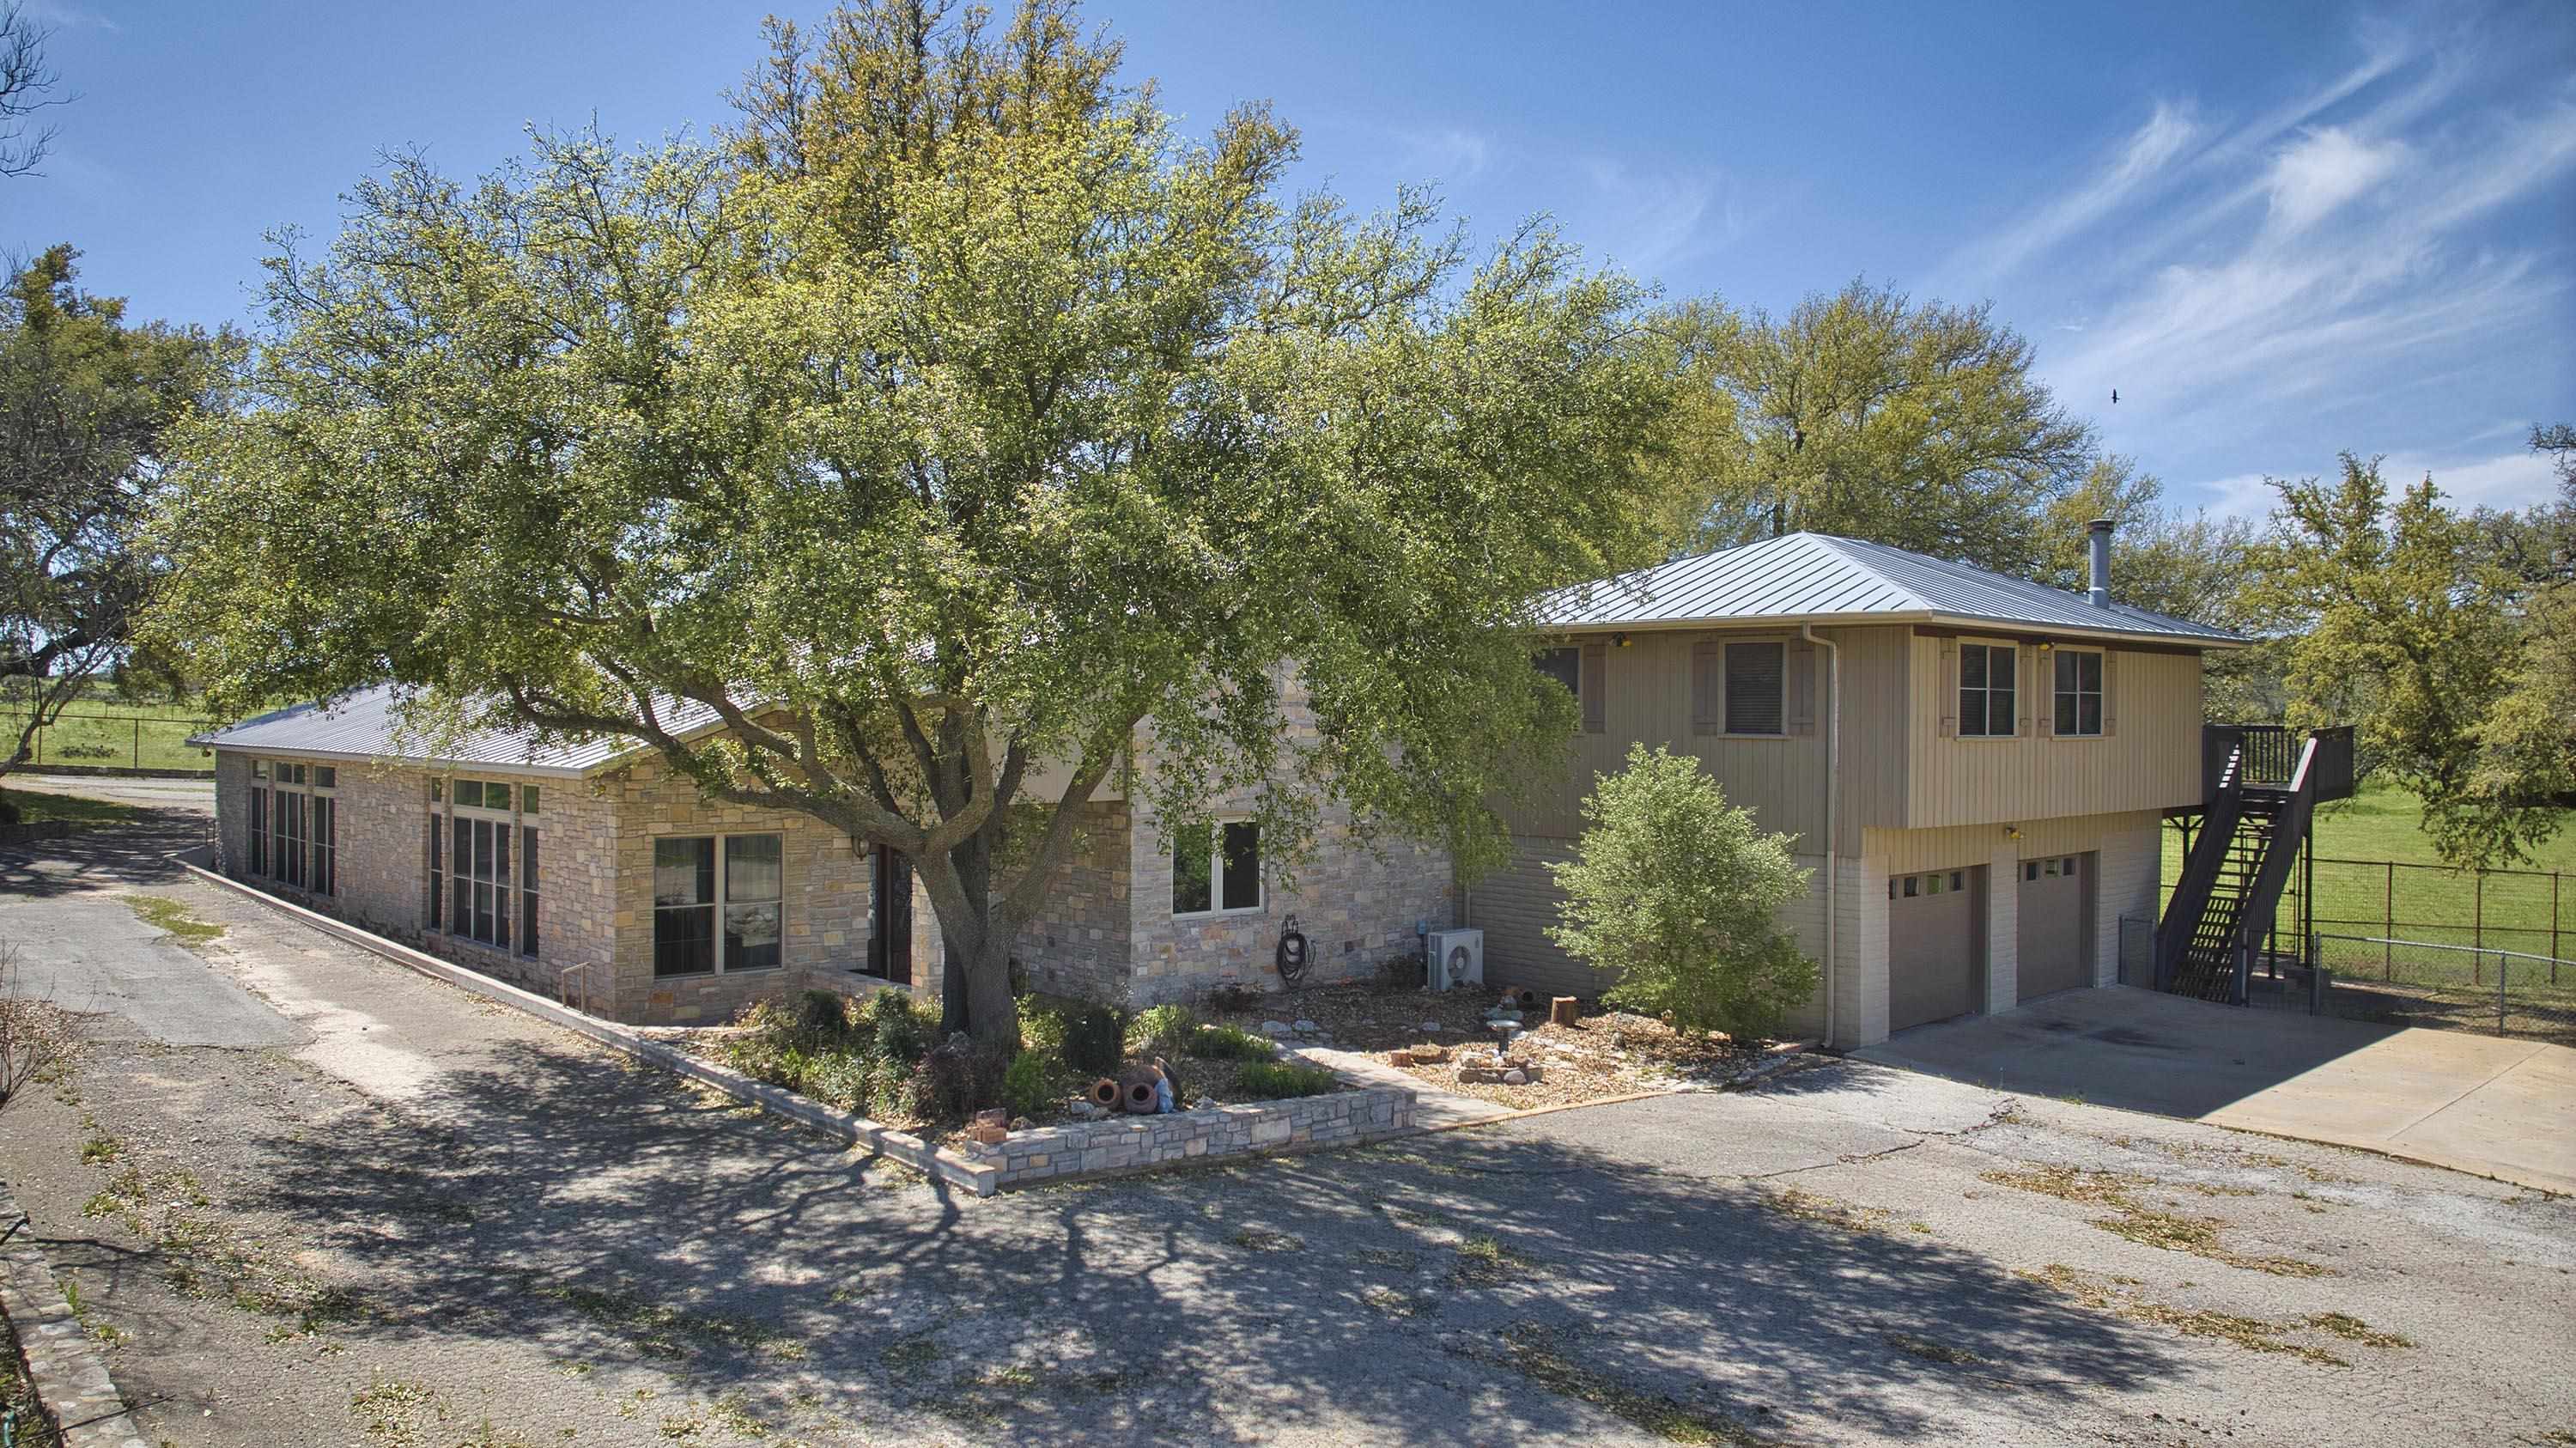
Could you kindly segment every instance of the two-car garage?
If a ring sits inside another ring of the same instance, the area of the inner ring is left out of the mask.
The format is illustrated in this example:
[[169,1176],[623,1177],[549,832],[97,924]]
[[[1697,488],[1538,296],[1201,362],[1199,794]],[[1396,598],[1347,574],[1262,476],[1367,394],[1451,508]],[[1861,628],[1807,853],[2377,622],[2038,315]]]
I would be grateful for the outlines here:
[[[1985,1006],[1989,936],[1989,868],[1980,866],[1892,875],[1888,882],[1889,1030],[1894,1031],[1974,1012]],[[2089,884],[2094,856],[2086,854],[2022,860],[2008,888],[2015,889],[2014,996],[2017,1003],[2089,984],[2093,904]]]

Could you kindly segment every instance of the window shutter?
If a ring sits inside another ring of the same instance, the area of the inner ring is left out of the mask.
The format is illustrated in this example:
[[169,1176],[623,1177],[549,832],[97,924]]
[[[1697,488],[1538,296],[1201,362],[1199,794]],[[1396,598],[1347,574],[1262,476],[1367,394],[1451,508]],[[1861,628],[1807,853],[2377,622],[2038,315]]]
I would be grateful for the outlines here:
[[1959,706],[1957,645],[1954,639],[1942,639],[1939,644],[1939,684],[1940,692],[1938,736],[1945,738],[1957,737],[1957,711]]
[[1721,645],[1715,642],[1697,642],[1691,646],[1691,676],[1692,732],[1701,735],[1714,735],[1722,732],[1722,719],[1720,703]]
[[1583,732],[1600,734],[1605,731],[1604,672],[1607,648],[1601,642],[1589,642],[1582,646],[1580,670],[1580,702]]
[[1815,648],[1802,641],[1791,645],[1788,651],[1787,710],[1786,732],[1791,735],[1810,736],[1815,733],[1817,708],[1816,689]]
[[2106,648],[2102,656],[2101,688],[2102,734],[2106,738],[2116,734],[2116,719],[2114,703],[2116,699],[2114,669],[2116,653]]
[[2039,678],[2038,654],[2033,646],[2019,643],[2015,648],[2017,737],[2032,737],[2033,696],[2044,687]]

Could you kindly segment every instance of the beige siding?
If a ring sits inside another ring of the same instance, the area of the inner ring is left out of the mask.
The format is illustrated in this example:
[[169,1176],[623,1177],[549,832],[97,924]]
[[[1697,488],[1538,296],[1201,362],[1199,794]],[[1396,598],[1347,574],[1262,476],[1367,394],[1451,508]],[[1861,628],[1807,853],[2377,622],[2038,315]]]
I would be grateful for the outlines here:
[[[1678,632],[1633,634],[1630,646],[1602,650],[1606,677],[1604,731],[1574,736],[1563,776],[1537,788],[1529,800],[1501,806],[1511,834],[1532,839],[1571,840],[1581,833],[1580,801],[1592,791],[1596,776],[1620,769],[1633,742],[1665,746],[1697,756],[1735,803],[1751,808],[1764,828],[1794,834],[1808,850],[1821,843],[1827,733],[1831,712],[1828,651],[1814,652],[1814,725],[1810,732],[1769,739],[1697,734],[1693,730],[1691,648],[1697,642],[1778,639],[1796,645],[1794,632]],[[1861,826],[1882,821],[1902,803],[1906,775],[1904,706],[1910,639],[1903,628],[1819,630],[1820,636],[1842,646],[1841,675],[1847,704],[1841,719],[1843,776],[1838,804],[1843,852],[1855,851]]]
[[2203,664],[2198,654],[2112,652],[2105,713],[2115,731],[2094,739],[2047,738],[2037,724],[2051,702],[2043,654],[2031,647],[2021,649],[2023,692],[2019,733],[2010,739],[1944,737],[1944,720],[1956,711],[1940,637],[1910,638],[1910,758],[1906,810],[1868,823],[1885,828],[1931,829],[1980,823],[2017,824],[2046,818],[2164,808],[2195,803],[2199,799]]

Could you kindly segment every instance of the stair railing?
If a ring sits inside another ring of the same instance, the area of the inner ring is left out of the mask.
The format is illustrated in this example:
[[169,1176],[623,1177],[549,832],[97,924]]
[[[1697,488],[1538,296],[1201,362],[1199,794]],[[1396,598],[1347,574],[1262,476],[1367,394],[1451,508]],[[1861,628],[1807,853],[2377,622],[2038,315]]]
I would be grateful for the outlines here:
[[2231,1001],[2241,1005],[2248,1001],[2253,946],[2274,924],[2280,901],[2306,841],[2316,801],[2320,740],[2313,733],[2305,742],[2289,780],[2288,797],[2276,815],[2260,869],[2250,887],[2236,923],[2236,936],[2230,952],[2234,967]]
[[2155,989],[2170,990],[2223,866],[2242,811],[2243,785],[2240,776],[2244,747],[2241,736],[2229,739],[2229,753],[2221,766],[2196,840],[2165,912],[2155,940]]

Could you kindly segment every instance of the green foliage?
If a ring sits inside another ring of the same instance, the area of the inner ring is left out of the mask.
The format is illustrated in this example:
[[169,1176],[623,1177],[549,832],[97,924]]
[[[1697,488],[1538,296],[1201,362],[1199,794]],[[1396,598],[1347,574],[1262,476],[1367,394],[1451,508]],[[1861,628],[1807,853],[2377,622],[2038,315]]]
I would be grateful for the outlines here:
[[1061,1010],[1050,1007],[1030,1007],[1024,1004],[1020,1014],[1023,1051],[1046,1051],[1062,1057],[1067,1026],[1065,1014]]
[[796,1009],[798,1029],[820,1039],[833,1039],[845,1035],[849,1029],[850,1009],[847,999],[835,992],[817,989],[804,992],[798,999]]
[[138,612],[166,566],[141,534],[165,484],[170,429],[184,415],[224,410],[229,369],[241,347],[232,334],[126,322],[124,301],[78,291],[74,249],[57,244],[14,272],[0,296],[0,684],[22,710],[0,742],[0,775],[26,759],[36,729],[84,692],[92,679],[121,665],[154,673],[160,653],[136,642]]
[[[621,151],[597,137],[541,138],[530,160],[468,185],[403,157],[352,189],[342,233],[323,253],[272,259],[267,341],[246,373],[253,406],[186,426],[160,535],[178,562],[162,636],[188,645],[219,711],[391,681],[428,731],[474,724],[643,741],[716,800],[802,813],[914,859],[978,1040],[1016,1043],[1007,961],[1100,782],[1150,729],[1158,765],[1135,779],[1135,797],[1181,827],[1255,783],[1268,857],[1290,865],[1330,805],[1347,806],[1358,832],[1444,840],[1471,869],[1503,852],[1491,798],[1558,761],[1572,706],[1526,664],[1541,594],[1640,562],[1649,538],[1640,459],[1662,446],[1670,384],[1633,342],[1646,292],[1531,226],[1476,266],[1421,192],[1363,217],[1322,192],[1287,193],[1297,138],[1260,106],[1237,109],[1197,142],[1118,72],[1119,50],[1053,4],[1025,7],[996,35],[982,13],[867,0],[829,18],[816,45],[786,25],[724,144]],[[682,738],[663,727],[679,700],[719,711],[728,731]],[[1281,661],[1295,661],[1319,728],[1288,728]]]
[[1236,1082],[1238,1093],[1254,1099],[1281,1099],[1317,1095],[1343,1089],[1338,1078],[1330,1071],[1296,1062],[1246,1061],[1237,1067]]
[[1582,804],[1587,826],[1573,860],[1550,867],[1564,897],[1561,923],[1547,932],[1558,945],[1612,979],[1603,1000],[1686,1027],[1762,1035],[1816,991],[1819,971],[1776,922],[1779,909],[1804,895],[1810,871],[1794,866],[1791,835],[1759,833],[1749,812],[1729,805],[1722,790],[1693,757],[1634,745],[1622,772],[1598,777],[1595,793]]
[[1056,1102],[1066,1073],[1061,1059],[1049,1051],[1024,1049],[1010,1063],[1004,1072],[1001,1087],[1002,1104],[1017,1117],[1037,1117],[1047,1112]]
[[2093,459],[2092,431],[2061,408],[2031,372],[2031,345],[1979,307],[1919,304],[1891,289],[1856,280],[1835,293],[1810,295],[1784,317],[1736,311],[1713,299],[1687,304],[1658,319],[1668,367],[1685,384],[1675,443],[1663,463],[1670,539],[1679,551],[1698,552],[1798,529],[1874,540],[2015,575],[2035,576],[2050,555],[2049,504],[2075,487]]
[[1136,1014],[1126,1027],[1126,1043],[1129,1050],[1141,1058],[1182,1053],[1199,1024],[1189,1008],[1175,1003],[1148,1008]]
[[1087,1002],[1069,1015],[1065,1024],[1063,1050],[1066,1061],[1078,1072],[1094,1076],[1113,1074],[1124,1060],[1126,1023],[1122,1014],[1112,1007]]
[[2272,480],[2281,497],[2267,538],[2254,552],[2256,576],[2249,600],[2289,634],[2288,714],[2293,726],[2354,723],[2361,771],[2383,776],[2423,797],[2425,830],[2446,862],[2462,866],[2515,864],[2559,826],[2560,813],[2539,802],[2480,791],[2476,782],[2484,723],[2514,683],[2522,655],[2513,608],[2517,584],[2480,552],[2476,529],[2446,506],[2429,476],[2391,502],[2377,464],[2346,453],[2337,482]]
[[1276,1049],[1266,1037],[1229,1025],[1207,1025],[1199,1027],[1190,1037],[1184,1053],[1199,1058],[1258,1062],[1272,1060],[1276,1054]]

